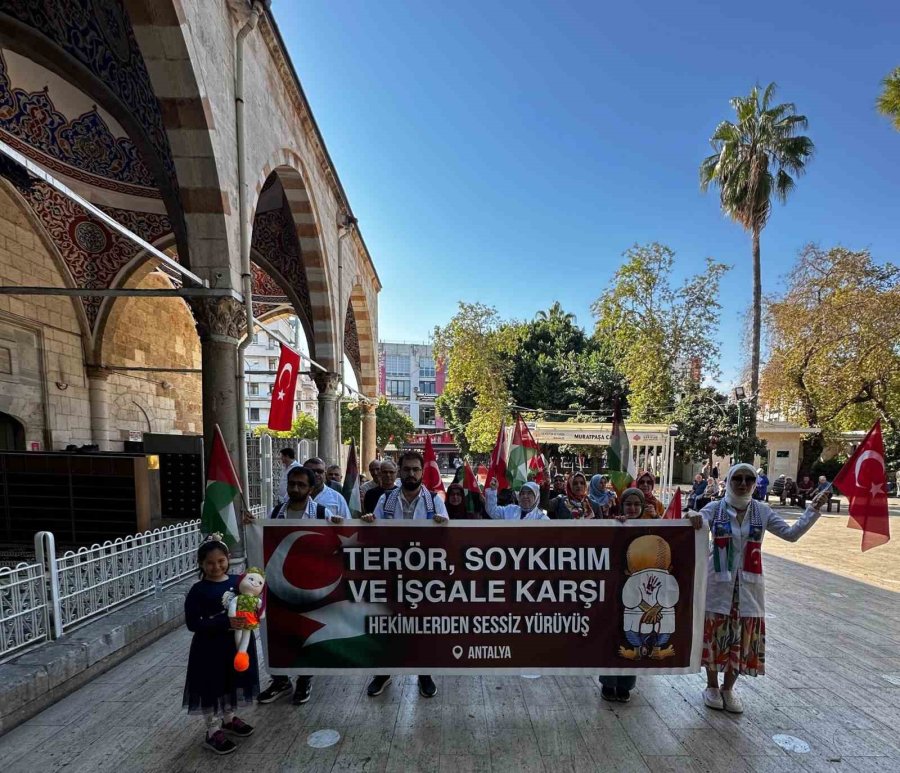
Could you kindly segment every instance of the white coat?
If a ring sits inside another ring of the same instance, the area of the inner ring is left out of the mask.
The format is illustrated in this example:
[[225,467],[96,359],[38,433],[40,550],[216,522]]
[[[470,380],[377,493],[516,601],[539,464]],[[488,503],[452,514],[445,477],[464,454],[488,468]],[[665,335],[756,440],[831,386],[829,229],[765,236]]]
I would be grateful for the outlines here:
[[[645,569],[630,576],[623,585],[622,600],[624,608],[624,630],[636,632],[640,634],[671,634],[675,632],[675,607],[679,598],[679,589],[677,580],[664,570],[656,569]],[[662,606],[660,621],[654,624],[640,622],[645,611],[640,607],[643,602],[647,607]]]
[[[730,614],[735,579],[740,573],[741,579],[739,594],[739,612],[742,617],[765,617],[763,576],[744,572],[744,553],[750,534],[750,511],[746,513],[742,524],[738,524],[735,509],[726,503],[725,507],[731,521],[732,543],[734,551],[734,568],[727,580],[723,580],[714,570],[714,560],[711,550],[707,563],[706,613]],[[809,530],[821,514],[809,506],[797,522],[790,525],[764,502],[756,501],[762,521],[762,539],[767,531],[787,541],[795,542]],[[710,528],[720,503],[716,501],[704,507],[700,512],[706,526]]]
[[485,510],[491,519],[517,520],[550,520],[544,511],[537,506],[523,517],[522,514],[522,509],[519,505],[515,504],[500,506],[497,503],[498,494],[496,489],[490,488],[485,489]]

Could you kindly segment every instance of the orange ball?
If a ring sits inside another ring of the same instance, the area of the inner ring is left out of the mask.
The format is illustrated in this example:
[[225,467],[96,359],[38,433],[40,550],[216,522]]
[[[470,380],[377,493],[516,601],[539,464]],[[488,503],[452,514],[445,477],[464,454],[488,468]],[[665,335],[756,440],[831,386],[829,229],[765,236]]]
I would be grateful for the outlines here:
[[234,667],[236,671],[241,672],[248,670],[250,662],[249,654],[246,652],[239,652],[235,655],[234,662]]

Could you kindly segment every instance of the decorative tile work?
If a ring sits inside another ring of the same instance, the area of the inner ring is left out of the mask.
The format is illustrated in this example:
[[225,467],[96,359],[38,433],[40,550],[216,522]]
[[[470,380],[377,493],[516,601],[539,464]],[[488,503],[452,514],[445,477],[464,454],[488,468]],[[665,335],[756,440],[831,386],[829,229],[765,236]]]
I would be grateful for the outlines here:
[[133,142],[128,137],[115,137],[96,109],[85,113],[71,120],[57,110],[46,90],[31,92],[16,87],[10,82],[4,57],[0,52],[0,130],[9,144],[50,169],[98,187],[139,196],[160,198],[153,176],[143,163]]
[[[251,247],[288,281],[292,289],[298,296],[302,306],[298,311],[311,322],[313,318],[312,307],[306,273],[301,255],[293,220],[285,202],[284,206],[257,215],[254,222]],[[266,274],[260,271],[271,283],[270,290],[274,287],[275,291],[260,293],[264,295],[284,295],[284,290]],[[256,284],[256,272],[254,272],[254,284]]]
[[[95,220],[77,205],[41,181],[35,181],[28,187],[20,190],[62,255],[77,286],[92,289],[108,288],[118,273],[140,250],[134,243]],[[103,208],[110,216],[149,242],[155,241],[171,231],[171,226],[167,217],[163,215],[110,208]],[[91,327],[95,325],[102,298],[83,298],[82,301]]]
[[355,316],[351,305],[348,304],[344,327],[344,352],[352,364],[359,379],[362,368],[359,340]]
[[34,29],[79,61],[115,95],[143,128],[166,172],[166,185],[177,195],[177,184],[174,164],[160,109],[147,69],[132,31],[130,22],[120,0],[6,0],[2,9],[5,14]]

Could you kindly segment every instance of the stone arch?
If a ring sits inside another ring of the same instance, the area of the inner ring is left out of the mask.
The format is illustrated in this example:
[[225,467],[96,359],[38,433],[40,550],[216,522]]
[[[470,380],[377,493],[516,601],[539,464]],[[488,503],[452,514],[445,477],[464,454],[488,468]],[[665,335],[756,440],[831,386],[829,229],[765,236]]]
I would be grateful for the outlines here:
[[360,390],[368,397],[375,397],[377,393],[377,345],[374,339],[374,328],[365,292],[358,280],[353,286],[349,297],[345,319],[345,353],[350,356],[348,341],[354,339],[355,371]]
[[284,196],[298,244],[308,290],[312,335],[308,335],[311,352],[315,352],[314,358],[330,371],[337,372],[337,336],[335,328],[335,316],[332,312],[331,292],[321,228],[321,220],[316,203],[306,184],[305,164],[296,152],[283,148],[274,159],[265,165],[263,174],[256,184],[257,201],[273,174],[277,177],[283,188]]
[[[197,265],[197,257],[206,265],[216,265],[215,255],[229,255],[226,217],[231,215],[230,191],[221,183],[213,139],[216,127],[206,86],[199,70],[193,63],[198,60],[196,43],[180,0],[122,0],[130,18],[134,35],[148,69],[172,155],[187,237],[195,234],[203,236],[190,241],[191,251],[187,250],[177,230],[175,234],[179,253],[185,266]],[[201,248],[206,255],[194,255]]]
[[[155,179],[177,238],[186,254],[186,232],[175,164],[158,101],[147,65],[137,44],[128,12],[118,3],[105,3],[103,14],[97,12],[97,4],[89,0],[33,0],[27,3],[5,4],[0,14],[0,44],[23,55],[72,84],[106,110],[124,129]],[[167,1],[137,0],[136,5],[167,6]]]
[[[38,236],[42,245],[51,257],[64,287],[75,288],[76,284],[55,242],[47,232],[45,227],[16,187],[4,178],[0,176],[0,188],[12,201],[26,219],[31,227],[33,233]],[[69,299],[81,333],[82,345],[85,356],[89,354],[91,335],[90,327],[83,304],[79,303],[77,298],[73,297]]]
[[5,412],[0,411],[0,451],[25,451],[25,440],[26,434],[25,423],[17,417]]
[[[144,250],[139,250],[118,272],[109,283],[110,289],[130,287],[135,287],[149,274],[158,268],[159,263],[153,257]],[[91,342],[91,355],[90,362],[102,362],[101,353],[102,343],[109,320],[110,315],[118,298],[114,297],[106,297],[101,301],[92,333]],[[177,260],[177,255],[171,249],[175,242],[174,234],[167,234],[152,245],[163,251],[167,251]],[[182,301],[188,309],[186,302]]]
[[[187,303],[182,298],[138,297],[113,298],[95,346],[96,364],[105,369],[111,400],[110,429],[148,431],[139,421],[143,415],[152,425],[152,431],[180,434],[196,434],[202,431],[201,347],[193,316]],[[170,288],[174,286],[170,277],[158,270],[154,262],[145,260],[133,268],[126,281],[129,287],[154,288]],[[131,367],[171,368],[171,371],[151,371],[127,370]],[[139,398],[136,408],[128,402],[127,396]],[[161,337],[157,331],[165,329],[166,335]],[[111,438],[114,442],[124,439],[117,436]]]

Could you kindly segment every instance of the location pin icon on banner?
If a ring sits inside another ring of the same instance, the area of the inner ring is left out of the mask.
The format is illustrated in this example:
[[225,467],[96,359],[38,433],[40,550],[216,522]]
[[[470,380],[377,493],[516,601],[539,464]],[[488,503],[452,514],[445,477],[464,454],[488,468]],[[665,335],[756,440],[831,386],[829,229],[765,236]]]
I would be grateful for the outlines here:
[[458,660],[461,656],[463,652],[463,648],[458,645],[453,647],[452,652],[454,658]]

